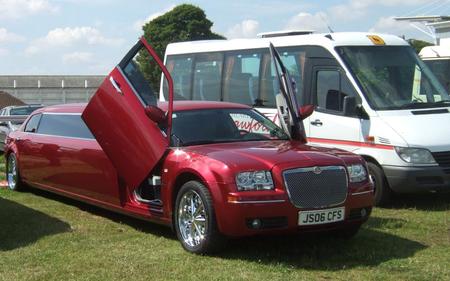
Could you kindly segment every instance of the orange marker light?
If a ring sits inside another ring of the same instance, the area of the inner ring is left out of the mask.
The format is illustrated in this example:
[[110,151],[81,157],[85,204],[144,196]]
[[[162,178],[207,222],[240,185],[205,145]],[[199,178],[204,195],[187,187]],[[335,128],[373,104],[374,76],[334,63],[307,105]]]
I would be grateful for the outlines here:
[[385,45],[385,42],[380,36],[376,35],[367,35],[367,37],[371,40],[374,45]]

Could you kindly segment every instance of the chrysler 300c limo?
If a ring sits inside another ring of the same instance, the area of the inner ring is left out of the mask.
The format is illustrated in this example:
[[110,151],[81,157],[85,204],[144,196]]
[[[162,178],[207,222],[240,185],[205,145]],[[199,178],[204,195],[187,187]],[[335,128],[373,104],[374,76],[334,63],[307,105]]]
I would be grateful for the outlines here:
[[7,175],[9,188],[14,190],[29,186],[47,190],[84,201],[105,208],[173,227],[183,247],[190,252],[203,253],[217,250],[226,238],[261,234],[312,231],[333,231],[348,236],[354,235],[369,216],[373,203],[373,185],[368,177],[365,162],[360,156],[337,149],[312,147],[307,145],[301,120],[313,112],[309,106],[299,108],[292,99],[293,91],[289,74],[280,61],[275,49],[270,48],[279,73],[280,93],[277,97],[281,122],[281,128],[250,107],[233,103],[180,101],[174,103],[172,98],[166,103],[156,103],[150,87],[141,71],[142,58],[152,58],[166,74],[171,96],[173,96],[172,83],[170,76],[145,39],[141,39],[105,80],[88,105],[64,105],[47,107],[34,112],[19,130],[10,134],[6,143]]

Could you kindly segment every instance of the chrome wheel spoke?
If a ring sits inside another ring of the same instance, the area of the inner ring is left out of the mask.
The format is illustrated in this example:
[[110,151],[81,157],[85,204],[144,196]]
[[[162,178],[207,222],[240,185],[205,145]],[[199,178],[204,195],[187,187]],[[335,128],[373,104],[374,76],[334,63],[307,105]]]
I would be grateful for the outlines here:
[[205,211],[205,207],[201,197],[196,191],[190,190],[184,194],[180,201],[178,208],[178,224],[182,238],[185,243],[190,246],[196,246],[200,244],[203,240],[205,238],[207,221],[207,216]]

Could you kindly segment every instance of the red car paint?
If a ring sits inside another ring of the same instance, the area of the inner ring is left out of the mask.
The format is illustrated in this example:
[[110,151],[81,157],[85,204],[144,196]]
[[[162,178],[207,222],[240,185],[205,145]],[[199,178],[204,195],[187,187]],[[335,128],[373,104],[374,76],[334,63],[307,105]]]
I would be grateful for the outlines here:
[[[360,156],[341,150],[306,146],[301,130],[302,125],[297,123],[296,130],[289,140],[242,141],[230,143],[221,143],[174,147],[169,147],[173,113],[197,110],[250,109],[244,105],[216,102],[174,102],[170,76],[158,57],[154,58],[168,79],[170,94],[169,102],[152,105],[139,90],[127,73],[133,73],[126,67],[135,67],[133,57],[141,51],[146,49],[153,57],[154,52],[145,39],[141,39],[119,65],[110,73],[88,105],[67,105],[47,107],[39,110],[29,117],[20,130],[11,133],[7,139],[5,150],[6,159],[14,152],[22,180],[29,185],[78,199],[98,206],[166,225],[173,225],[176,196],[182,185],[191,180],[202,182],[211,195],[218,231],[225,236],[242,236],[267,233],[278,233],[304,231],[318,231],[362,225],[367,219],[373,204],[373,186],[368,178],[358,183],[350,182],[347,175],[347,196],[343,203],[331,207],[345,207],[345,220],[338,222],[305,226],[298,226],[299,211],[320,210],[326,207],[298,208],[291,203],[282,175],[285,170],[307,167],[337,166],[344,167],[354,164],[366,165]],[[39,113],[48,114],[66,113],[81,116],[95,137],[90,139],[53,136],[23,131],[29,119]],[[274,186],[274,190],[238,191],[236,184],[236,175],[242,171],[271,171]],[[161,184],[158,202],[141,200],[135,191],[148,179],[155,175],[160,177]],[[282,217],[287,222],[280,226],[260,229],[249,226],[251,219],[274,219]],[[158,124],[146,116],[156,108],[167,113],[166,122]],[[293,107],[287,103],[290,107],[282,110],[289,113]],[[283,95],[288,99],[293,93]],[[301,122],[297,116],[293,122]],[[284,124],[284,128],[290,128],[289,124]],[[365,212],[358,216],[361,209]],[[352,216],[356,210],[357,216]]]
[[[168,225],[172,225],[173,204],[176,193],[180,186],[179,179],[188,174],[206,183],[212,194],[219,228],[222,233],[229,236],[241,236],[272,232],[295,232],[303,229],[297,225],[298,209],[292,205],[286,193],[281,174],[283,170],[303,167],[337,165],[345,166],[356,163],[364,163],[361,157],[343,150],[313,147],[294,141],[257,141],[190,146],[182,148],[169,148],[161,166],[161,198],[164,206],[160,209],[138,201],[134,193],[135,187],[126,184],[119,179],[117,172],[96,140],[73,139],[64,137],[40,135],[19,130],[10,134],[7,140],[6,155],[14,152],[17,156],[22,178],[29,185],[54,192],[113,210]],[[274,191],[237,191],[235,181],[236,173],[248,170],[271,170],[275,186]],[[373,196],[371,192],[358,195],[351,194],[372,190],[372,185],[368,180],[358,184],[349,184],[348,196],[344,205],[348,215],[351,209],[368,208],[372,206]],[[251,229],[246,226],[246,218],[272,217],[287,216],[289,227],[275,230],[259,230]],[[247,106],[213,102],[190,102],[174,103],[174,111],[214,108],[247,108]],[[48,106],[35,112],[68,113],[82,114],[85,105]],[[321,225],[304,229],[317,231],[330,228],[362,223],[367,217],[360,220],[345,221],[331,225]],[[270,200],[281,200],[276,203],[257,203]],[[166,104],[162,104],[161,108],[166,108]]]

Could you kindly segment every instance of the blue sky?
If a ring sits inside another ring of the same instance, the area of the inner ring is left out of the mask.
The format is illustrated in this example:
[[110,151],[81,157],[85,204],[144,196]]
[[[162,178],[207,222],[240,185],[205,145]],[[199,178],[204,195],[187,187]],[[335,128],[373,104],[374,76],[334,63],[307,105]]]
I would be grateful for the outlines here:
[[316,1],[288,0],[243,0],[213,1],[129,0],[0,0],[0,75],[41,74],[107,74],[142,34],[141,27],[143,23],[165,12],[182,3],[191,3],[205,10],[208,18],[214,22],[213,30],[229,38],[244,37],[254,37],[258,32],[288,29],[310,29],[327,32],[327,24],[335,31],[364,31],[390,33],[418,39],[433,40],[406,23],[395,22],[391,17],[398,16],[427,15],[450,15],[450,0],[338,0]]

